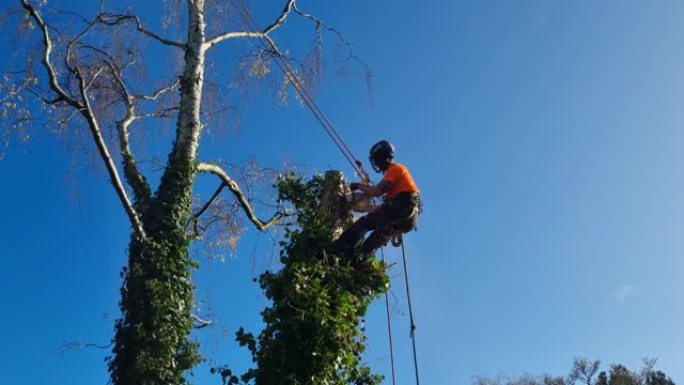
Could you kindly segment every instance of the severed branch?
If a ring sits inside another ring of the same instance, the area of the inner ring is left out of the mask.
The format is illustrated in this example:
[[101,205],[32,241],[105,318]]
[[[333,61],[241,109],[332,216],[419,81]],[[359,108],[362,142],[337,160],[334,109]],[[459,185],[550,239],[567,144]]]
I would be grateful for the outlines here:
[[238,31],[221,33],[209,39],[204,43],[205,48],[209,48],[225,40],[237,38],[266,38],[275,50],[275,44],[268,35],[283,24],[295,5],[295,0],[287,0],[287,3],[281,13],[275,21],[261,31]]
[[158,41],[163,44],[183,49],[184,51],[187,47],[186,44],[165,38],[145,28],[138,16],[130,14],[117,14],[101,13],[96,18],[97,21],[108,26],[113,26],[121,23],[130,21],[134,22],[137,30],[145,35]]
[[[236,182],[230,178],[224,170],[218,166],[207,163],[199,162],[196,166],[197,172],[204,172],[213,173],[221,179],[223,185],[229,188],[244,211],[249,219],[260,231],[264,231],[273,225],[278,223],[281,218],[290,214],[286,212],[277,212],[268,220],[264,221],[258,218],[255,214],[250,204]],[[222,188],[221,185],[217,191],[209,202],[209,203],[213,202]],[[201,211],[197,217],[206,210],[206,208]]]

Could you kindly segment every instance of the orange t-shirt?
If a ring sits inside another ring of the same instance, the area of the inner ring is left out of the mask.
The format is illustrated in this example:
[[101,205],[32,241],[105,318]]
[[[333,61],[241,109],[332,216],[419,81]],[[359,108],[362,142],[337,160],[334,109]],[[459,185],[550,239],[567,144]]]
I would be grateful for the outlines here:
[[419,190],[407,168],[403,165],[398,163],[391,163],[385,172],[383,180],[389,182],[391,185],[390,189],[386,192],[387,198],[395,198],[399,193],[406,192],[419,193]]

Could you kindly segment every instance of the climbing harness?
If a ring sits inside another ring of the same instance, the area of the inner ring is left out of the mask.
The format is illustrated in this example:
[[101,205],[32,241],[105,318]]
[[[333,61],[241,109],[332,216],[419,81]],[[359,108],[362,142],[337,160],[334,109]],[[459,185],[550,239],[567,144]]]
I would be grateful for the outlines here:
[[[403,234],[411,230],[416,230],[417,217],[422,211],[422,202],[417,194],[411,194],[411,211],[406,216],[395,221],[382,228],[375,230],[374,239],[374,249],[380,248],[390,242],[394,247],[398,247],[402,245]],[[386,199],[385,204],[390,205],[397,204],[387,200]]]
[[[297,94],[321,125],[331,139],[352,167],[362,182],[367,183],[370,179],[361,161],[356,158],[333,125],[317,104],[306,88],[295,75],[287,59],[281,55],[279,51],[272,41],[262,34],[258,39],[265,51],[272,52],[275,63],[293,86]],[[418,366],[415,339],[415,327],[409,290],[405,248],[400,234],[394,236],[393,245],[401,245],[410,321],[410,336],[412,340],[414,365],[416,381],[416,385],[419,385]],[[396,385],[396,380],[391,323],[388,295],[386,291],[385,298],[387,317],[392,378],[392,384]],[[231,0],[234,6],[242,15],[252,29],[256,32],[262,31],[244,3],[239,0]],[[384,248],[380,247],[382,259],[385,262]],[[421,204],[419,204],[415,215],[421,211]]]

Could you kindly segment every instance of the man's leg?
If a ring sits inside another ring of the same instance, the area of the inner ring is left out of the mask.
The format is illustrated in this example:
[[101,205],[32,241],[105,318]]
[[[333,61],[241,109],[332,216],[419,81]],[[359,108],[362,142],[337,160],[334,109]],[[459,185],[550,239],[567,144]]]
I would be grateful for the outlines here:
[[[386,245],[392,237],[394,232],[401,234],[412,230],[416,227],[418,215],[411,207],[399,207],[388,211],[387,215],[384,216],[389,220],[382,226],[378,226],[365,241],[362,246],[363,253],[368,255],[374,253],[377,249]],[[411,213],[408,217],[403,217],[406,212]],[[403,218],[398,220],[395,218]]]
[[355,222],[342,233],[339,238],[330,245],[329,251],[342,254],[350,251],[360,242],[364,235],[369,230],[364,216],[359,219]]
[[375,252],[379,248],[385,246],[391,238],[391,230],[390,226],[386,226],[386,227],[373,231],[370,235],[364,242],[362,246],[362,251],[365,255],[369,255]]
[[353,250],[362,241],[364,236],[368,231],[377,229],[387,225],[391,221],[385,206],[381,206],[379,209],[360,218],[344,231],[336,241],[331,244],[329,250],[334,253],[345,253]]

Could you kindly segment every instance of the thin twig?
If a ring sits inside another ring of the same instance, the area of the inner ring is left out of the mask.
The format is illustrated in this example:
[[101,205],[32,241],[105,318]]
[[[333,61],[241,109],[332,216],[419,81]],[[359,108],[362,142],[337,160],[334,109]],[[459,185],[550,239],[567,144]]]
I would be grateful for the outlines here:
[[134,22],[137,30],[145,35],[154,39],[166,45],[180,48],[184,50],[187,48],[186,44],[165,38],[145,28],[138,16],[130,14],[116,14],[102,13],[97,16],[96,20],[104,25],[113,26],[121,23],[130,21]]

